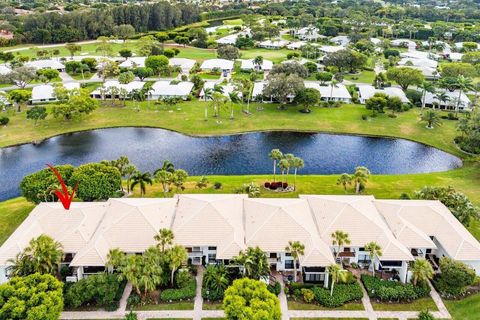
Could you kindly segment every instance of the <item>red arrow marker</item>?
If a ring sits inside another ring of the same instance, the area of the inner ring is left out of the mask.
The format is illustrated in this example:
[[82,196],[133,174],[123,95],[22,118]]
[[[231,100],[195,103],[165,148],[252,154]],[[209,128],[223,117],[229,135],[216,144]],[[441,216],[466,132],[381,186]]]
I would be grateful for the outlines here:
[[74,197],[74,195],[78,187],[78,183],[76,184],[75,185],[71,194],[71,195],[68,194],[68,190],[66,185],[60,174],[56,168],[49,164],[46,165],[53,171],[62,187],[62,191],[58,190],[59,189],[55,190],[55,194],[61,202],[64,208],[64,209],[69,210],[72,201]]

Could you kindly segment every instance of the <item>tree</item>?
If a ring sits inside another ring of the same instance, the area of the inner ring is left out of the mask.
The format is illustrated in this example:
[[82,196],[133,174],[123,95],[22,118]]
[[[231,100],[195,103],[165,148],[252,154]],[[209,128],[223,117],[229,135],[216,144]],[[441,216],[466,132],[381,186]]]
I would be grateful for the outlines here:
[[365,185],[367,182],[370,175],[370,171],[366,167],[360,166],[355,168],[355,171],[353,175],[352,180],[355,184],[355,189],[357,194],[360,193],[361,189],[365,187]]
[[97,38],[98,45],[96,49],[96,52],[101,52],[102,56],[106,57],[107,56],[111,56],[113,52],[112,43],[111,43],[109,38],[105,36],[101,36]]
[[112,78],[117,76],[120,74],[120,70],[116,62],[111,60],[103,59],[97,72],[100,77],[101,77],[103,82],[105,82],[107,78]]
[[106,200],[116,195],[122,188],[122,184],[120,171],[117,168],[100,163],[89,163],[80,166],[74,170],[71,179],[71,184],[74,185],[78,183],[77,197],[85,201]]
[[131,50],[129,49],[121,49],[123,50],[119,50],[119,55],[127,60],[128,58],[132,57],[133,54]]
[[154,73],[152,69],[151,68],[143,67],[139,67],[134,69],[133,70],[134,75],[138,77],[141,81],[144,81],[145,78],[151,77]]
[[[282,186],[283,189],[283,183],[285,182],[284,178],[284,174],[288,171],[290,167],[290,161],[289,163],[288,159],[282,158],[279,162],[279,168],[281,169],[282,179],[281,178]],[[288,180],[288,175],[287,178]]]
[[473,284],[475,280],[476,275],[475,270],[463,263],[447,257],[441,257],[440,260],[439,265],[441,273],[439,277],[435,281],[437,290],[439,290],[441,294],[446,294],[452,296],[459,296],[465,293],[467,287]]
[[296,190],[296,184],[297,170],[303,168],[304,166],[304,160],[299,157],[294,157],[292,161],[292,165],[291,165],[294,169],[294,190]]
[[34,121],[35,126],[37,125],[37,121],[45,119],[47,116],[48,115],[45,107],[39,106],[35,106],[26,111],[28,112],[26,114],[27,119],[35,120]]
[[305,113],[309,113],[311,112],[310,108],[317,105],[320,101],[321,96],[319,91],[313,88],[306,88],[304,89],[299,91],[295,97],[295,101],[299,104],[304,106],[302,112]]
[[398,83],[404,91],[407,90],[410,85],[420,85],[424,80],[424,76],[420,70],[408,67],[396,67],[390,68],[387,72],[387,77],[390,81],[394,81]]
[[421,117],[421,121],[427,123],[427,128],[429,129],[433,129],[435,125],[436,126],[441,126],[441,122],[440,117],[436,111],[432,110],[427,110]]
[[154,240],[158,242],[157,245],[161,251],[163,254],[167,248],[173,244],[174,236],[174,232],[167,228],[163,228],[159,230],[159,232],[154,236]]
[[19,88],[24,89],[26,86],[28,84],[37,78],[37,76],[35,68],[27,66],[19,66],[21,67],[17,67],[13,68],[11,72],[4,76],[3,77],[5,82],[11,83],[19,87]]
[[347,191],[347,186],[348,186],[352,183],[352,179],[353,179],[351,175],[347,173],[342,173],[344,174],[341,174],[336,183],[338,185],[342,185],[346,194]]
[[467,227],[469,226],[471,220],[476,219],[480,216],[480,209],[471,202],[465,194],[458,192],[453,188],[449,186],[447,187],[431,187],[427,186],[415,192],[415,198],[426,200],[438,200],[443,203],[462,224]]
[[336,264],[330,264],[332,265],[328,266],[328,274],[330,275],[331,279],[331,285],[330,292],[330,296],[333,296],[333,292],[334,286],[342,276],[345,272],[346,271],[342,269],[340,265]]
[[283,153],[278,149],[272,149],[270,153],[269,154],[269,158],[273,160],[273,180],[275,183],[276,179],[276,172],[277,162],[283,159]]
[[138,172],[134,174],[132,178],[131,190],[133,191],[136,185],[139,185],[140,189],[140,194],[142,198],[145,195],[146,191],[146,186],[147,184],[152,185],[152,181],[151,174],[148,172],[140,173],[142,172],[136,171]]
[[230,284],[230,278],[229,273],[225,265],[221,264],[215,265],[210,263],[206,268],[203,276],[202,285],[202,298],[212,301],[220,300],[224,298],[224,293]]
[[335,255],[337,260],[342,249],[345,244],[348,245],[351,243],[348,233],[345,232],[340,230],[336,230],[335,232],[331,234],[332,241],[332,245],[337,246],[336,255]]
[[58,78],[59,76],[59,71],[55,69],[39,69],[41,70],[37,70],[37,75],[40,80],[44,80],[41,82],[47,83],[52,81],[53,80]]
[[113,27],[113,34],[117,37],[123,40],[124,43],[128,37],[129,38],[135,34],[135,29],[132,25],[128,24],[122,24]]
[[14,101],[17,105],[17,112],[21,112],[21,107],[30,100],[31,96],[31,92],[27,90],[21,89],[16,89],[14,90],[13,90],[8,93],[9,97],[10,100]]
[[365,66],[368,60],[368,57],[362,53],[348,49],[344,49],[336,52],[330,53],[325,56],[323,60],[324,65],[330,67],[336,67],[340,73],[341,71],[347,70],[351,73],[355,72],[359,69]]
[[410,269],[412,273],[412,282],[416,287],[417,283],[421,283],[425,284],[430,280],[432,279],[434,275],[434,271],[430,263],[426,259],[422,258],[417,258],[413,263]]
[[119,267],[124,263],[125,255],[120,249],[116,248],[114,249],[110,249],[107,255],[107,259],[106,268],[108,268],[110,273],[111,272]]
[[240,53],[239,49],[232,45],[222,45],[217,49],[217,53],[218,57],[223,59],[234,60],[239,58],[240,57]]
[[305,245],[303,244],[299,241],[290,241],[289,240],[288,245],[285,249],[285,251],[290,253],[290,254],[294,260],[294,282],[297,282],[297,263],[299,263],[300,256],[303,256],[305,253]]
[[182,169],[179,169],[175,170],[173,178],[173,184],[175,185],[177,193],[178,192],[184,189],[184,184],[186,181],[188,177],[188,173],[184,170]]
[[461,97],[464,92],[472,89],[472,80],[471,78],[465,77],[461,75],[456,78],[456,87],[459,91],[457,102],[455,109],[455,114],[457,114],[459,110],[461,102]]
[[119,77],[118,78],[119,83],[123,84],[127,84],[133,81],[135,77],[135,76],[132,71],[129,71],[121,73]]
[[282,73],[283,74],[272,75],[271,73],[268,77],[267,82],[263,90],[263,95],[267,97],[271,97],[277,100],[280,104],[284,105],[288,102],[290,97],[294,96],[305,87],[303,81],[298,75],[292,74],[288,76]]
[[72,59],[76,52],[80,52],[82,49],[80,45],[73,43],[67,43],[65,46],[65,47],[70,54],[71,59]]
[[233,283],[225,292],[225,296],[223,302],[224,310],[226,318],[230,320],[240,319],[251,320],[258,319],[281,320],[281,314],[279,299],[272,293],[268,291],[266,284],[260,281],[245,278],[236,280]]
[[327,82],[332,80],[333,76],[333,74],[329,72],[321,72],[316,74],[316,80],[320,81],[320,84],[323,85]]
[[63,252],[61,244],[50,237],[46,235],[40,235],[39,237],[31,239],[28,246],[13,259],[9,261],[12,265],[11,270],[11,274],[15,276],[25,276],[36,273],[56,275],[63,256]]
[[154,56],[149,56],[145,61],[145,66],[146,68],[150,68],[153,72],[153,73],[157,75],[159,74],[167,68],[169,64],[169,61],[167,57],[163,55],[152,55]]
[[161,169],[163,170],[157,170],[154,175],[154,180],[162,184],[162,187],[165,198],[166,197],[169,191],[170,184],[173,183],[174,174],[171,172]]
[[377,258],[382,256],[382,249],[379,244],[373,241],[368,243],[364,246],[366,251],[369,252],[369,255],[373,265],[372,264],[373,270],[372,271],[374,277],[375,275],[375,261]]
[[243,275],[249,278],[258,280],[262,278],[270,275],[270,268],[266,254],[258,247],[248,247],[245,251],[241,251],[238,256],[234,258],[234,261],[241,266],[243,271]]
[[168,252],[169,265],[171,273],[170,279],[172,287],[174,284],[174,275],[176,271],[182,264],[184,262],[188,259],[188,254],[186,250],[183,246],[179,245],[175,245],[169,249]]
[[460,62],[453,62],[449,63],[445,63],[441,65],[441,73],[442,77],[450,77],[455,78],[460,76],[469,77],[471,78],[477,76],[478,72],[472,64]]
[[196,188],[203,189],[201,188],[206,188],[208,184],[208,182],[209,182],[207,177],[205,176],[201,176],[199,180],[196,183]]
[[420,88],[422,92],[422,103],[421,112],[423,115],[423,111],[425,107],[425,102],[426,94],[427,92],[434,93],[435,89],[434,84],[433,86],[432,82],[427,81],[423,81],[419,86],[419,90]]
[[308,71],[305,66],[304,66],[297,62],[285,62],[287,63],[275,64],[269,74],[271,76],[283,74],[287,76],[293,75],[297,75],[299,77],[303,78],[307,78],[308,76]]
[[83,116],[87,115],[91,113],[98,108],[98,101],[93,98],[89,96],[88,92],[81,90],[78,94],[74,94],[69,96],[68,101],[64,104],[54,106],[52,112],[55,118],[59,118],[60,117],[67,121],[75,118],[79,118]]
[[385,108],[387,107],[387,97],[385,94],[381,93],[376,93],[375,95],[365,101],[365,106],[367,110],[371,110],[373,115],[375,115],[378,113],[383,113]]
[[0,284],[0,316],[2,319],[17,320],[31,320],[35,319],[50,320],[58,320],[63,309],[63,284],[53,276],[48,274],[41,275],[37,273],[23,277],[14,277],[7,283]]
[[395,96],[388,96],[387,99],[387,108],[391,110],[393,115],[395,112],[399,112],[403,110],[403,103],[399,97]]
[[435,318],[429,310],[421,310],[417,318],[417,320],[435,320]]
[[254,58],[253,63],[254,65],[256,70],[260,70],[262,66],[264,61],[263,56],[259,55]]

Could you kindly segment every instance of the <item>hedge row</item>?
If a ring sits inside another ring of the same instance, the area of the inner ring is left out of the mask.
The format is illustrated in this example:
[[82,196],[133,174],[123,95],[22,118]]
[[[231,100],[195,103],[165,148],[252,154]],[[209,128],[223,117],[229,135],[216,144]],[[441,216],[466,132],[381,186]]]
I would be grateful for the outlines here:
[[363,295],[363,291],[358,283],[354,283],[352,284],[339,284],[335,285],[333,291],[333,295],[330,295],[330,290],[325,288],[317,287],[313,287],[312,290],[315,296],[315,300],[321,305],[325,307],[332,308],[339,307],[350,301],[357,301],[362,299]]
[[403,284],[399,282],[383,280],[379,278],[363,274],[361,279],[370,297],[378,299],[382,301],[409,301],[428,296],[430,292],[430,288],[427,284],[414,286],[413,284]]
[[196,281],[193,277],[187,284],[185,287],[177,289],[167,289],[161,292],[160,296],[160,300],[165,301],[163,302],[178,301],[189,300],[193,299],[196,295]]
[[108,311],[112,311],[117,309],[126,283],[125,281],[121,281],[117,275],[113,274],[99,274],[90,276],[73,283],[67,283],[64,287],[64,300],[66,308],[75,308],[87,306],[94,306],[100,308],[104,308]]

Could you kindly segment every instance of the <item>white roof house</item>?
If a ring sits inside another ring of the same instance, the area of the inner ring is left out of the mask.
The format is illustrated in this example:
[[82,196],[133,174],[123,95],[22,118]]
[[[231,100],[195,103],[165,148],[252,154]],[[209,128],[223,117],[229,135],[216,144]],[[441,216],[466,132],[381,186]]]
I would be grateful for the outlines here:
[[273,66],[273,62],[269,60],[263,59],[263,63],[261,65],[257,65],[254,63],[254,59],[245,60],[241,59],[238,60],[241,61],[241,65],[240,69],[243,70],[247,70],[268,71],[272,70]]
[[162,80],[164,81],[157,81],[152,85],[152,89],[149,93],[148,100],[155,100],[167,98],[180,98],[186,100],[192,91],[194,86],[193,82],[186,81],[176,82],[168,81]]
[[303,27],[305,28],[298,29],[295,33],[295,37],[296,37],[301,40],[306,41],[316,41],[319,39],[326,38],[326,36],[322,35],[319,33],[319,29],[315,27]]
[[414,41],[407,39],[395,39],[391,41],[391,45],[393,46],[400,47],[406,47],[412,50],[416,48],[416,44]]
[[345,48],[344,46],[330,46],[324,45],[319,47],[319,51],[323,52],[324,53],[333,53],[342,50],[346,49]]
[[231,83],[224,84],[218,81],[206,81],[199,95],[200,100],[201,99],[206,100],[207,98],[205,95],[205,89],[209,89],[213,90],[217,85],[221,87],[222,89],[222,93],[225,97],[229,97],[229,94],[233,92],[237,92],[238,97],[241,98],[242,97],[242,93],[238,91],[236,87]]
[[372,36],[369,40],[375,45],[377,45],[381,44],[382,40],[378,38],[373,38]]
[[347,46],[350,42],[350,40],[348,36],[338,36],[331,38],[329,41],[336,44],[340,46]]
[[239,35],[239,33],[234,33],[236,34],[231,34],[221,38],[220,38],[215,41],[219,44],[226,45],[233,45],[235,44],[237,39]]
[[[454,44],[457,49],[462,49],[463,47],[464,42],[458,42]],[[477,42],[477,50],[479,46]]]
[[218,69],[224,71],[231,72],[234,66],[234,62],[232,60],[220,59],[209,59],[204,61],[201,65],[201,69],[206,71],[210,71],[214,69]]
[[351,102],[351,96],[346,86],[342,84],[338,84],[332,87],[332,85],[325,86],[321,86],[318,82],[313,82],[309,81],[304,83],[306,88],[311,88],[315,89],[319,91],[321,95],[321,100],[328,101],[335,101],[349,103]]
[[145,67],[145,63],[146,57],[131,57],[126,60],[120,63],[119,66],[119,67],[124,68],[130,68]]
[[400,57],[405,58],[420,59],[424,59],[437,60],[441,57],[437,54],[436,54],[428,52],[413,50],[412,51],[400,52]]
[[0,66],[0,75],[5,75],[9,74],[12,70],[11,68],[3,64],[1,65]]
[[382,89],[377,89],[370,85],[358,84],[357,86],[359,95],[359,99],[360,103],[364,104],[366,100],[372,97],[377,93],[382,93],[388,96],[393,97],[398,97],[404,103],[408,103],[409,101],[405,94],[401,88],[393,87],[386,87]]
[[407,57],[400,59],[401,60],[397,63],[401,66],[409,66],[424,67],[436,69],[438,66],[438,62],[434,60],[430,59],[426,59],[420,58],[422,59],[416,58],[410,58]]
[[194,66],[196,62],[196,61],[192,59],[180,58],[170,58],[169,61],[169,65],[172,66],[177,66],[181,68],[183,73],[188,73]]
[[291,42],[285,47],[288,49],[293,50],[297,50],[301,48],[302,47],[307,44],[306,42],[302,41],[294,41],[296,42]]
[[[174,242],[185,247],[192,262],[198,264],[221,260],[230,260],[248,247],[258,246],[269,255],[269,262],[281,271],[292,269],[293,265],[287,267],[288,256],[285,247],[289,241],[301,241],[305,246],[305,253],[299,260],[304,273],[313,272],[325,277],[327,266],[333,263],[337,252],[340,259],[361,264],[370,260],[369,255],[364,248],[367,243],[375,240],[382,248],[383,253],[376,263],[382,269],[399,271],[401,281],[408,280],[408,263],[419,256],[425,257],[428,252],[438,258],[447,256],[471,265],[480,276],[480,244],[458,221],[445,206],[438,201],[410,200],[377,200],[372,196],[300,195],[300,198],[250,199],[247,195],[231,194],[183,194],[170,198],[131,198],[111,199],[105,202],[74,202],[67,212],[60,203],[42,203],[36,206],[30,214],[0,248],[0,282],[7,281],[9,261],[25,248],[32,239],[45,234],[62,244],[64,252],[74,257],[70,264],[78,278],[83,277],[89,267],[104,267],[109,250],[117,248],[126,253],[139,254],[149,247],[155,245],[154,236],[160,228],[170,228],[174,234]],[[338,247],[332,244],[332,233],[338,230],[348,232],[351,242],[348,246]]]
[[280,49],[285,47],[288,43],[288,41],[282,40],[267,40],[260,42],[257,46],[261,48],[272,49]]
[[[441,110],[455,110],[456,107],[460,99],[459,110],[464,110],[466,111],[471,110],[471,102],[467,95],[463,91],[460,95],[460,91],[456,90],[455,91],[451,91],[443,89],[437,89],[435,93],[432,93],[427,91],[425,95],[425,103],[427,106],[436,107],[438,106]],[[448,98],[447,101],[439,101],[438,97],[440,93],[445,93]]]
[[60,71],[64,71],[65,67],[62,63],[57,60],[51,59],[47,59],[45,60],[36,60],[28,62],[24,65],[31,67],[32,67],[38,70],[41,69],[54,69]]
[[127,84],[122,84],[117,80],[109,80],[104,83],[102,87],[95,90],[90,93],[91,97],[99,99],[103,99],[109,97],[111,97],[113,89],[117,89],[117,92],[113,92],[116,97],[120,97],[120,91],[124,91],[128,94],[131,94],[135,90],[141,90],[144,86],[146,82],[138,81],[133,81]]
[[445,54],[450,60],[457,62],[457,61],[461,61],[463,56],[463,54],[462,53],[454,52],[450,52]]
[[[45,84],[43,85],[39,85],[32,88],[31,100],[29,101],[33,104],[58,101],[57,100],[54,93],[54,86],[50,84]],[[70,82],[66,83],[63,83],[63,85],[67,90],[71,90],[80,89],[80,83],[76,82]]]

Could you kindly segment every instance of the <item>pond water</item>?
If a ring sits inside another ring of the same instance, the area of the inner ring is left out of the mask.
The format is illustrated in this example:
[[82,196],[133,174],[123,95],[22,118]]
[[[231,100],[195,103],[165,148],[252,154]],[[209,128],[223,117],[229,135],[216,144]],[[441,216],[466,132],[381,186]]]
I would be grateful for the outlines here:
[[161,166],[163,161],[167,159],[174,163],[176,167],[185,169],[192,175],[205,175],[268,174],[272,172],[272,163],[268,157],[270,150],[277,147],[285,153],[292,153],[304,159],[306,168],[299,170],[299,174],[337,174],[345,172],[353,172],[356,166],[366,166],[375,174],[423,173],[449,170],[463,165],[460,159],[450,154],[429,146],[402,139],[384,138],[316,133],[280,132],[261,132],[213,137],[193,137],[162,129],[125,127],[95,130],[62,135],[48,139],[39,144],[28,144],[0,149],[0,201],[20,195],[18,186],[24,176],[40,169],[45,168],[45,164],[68,164],[79,165],[84,163],[115,159],[124,154],[142,171],[153,171]]

